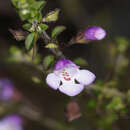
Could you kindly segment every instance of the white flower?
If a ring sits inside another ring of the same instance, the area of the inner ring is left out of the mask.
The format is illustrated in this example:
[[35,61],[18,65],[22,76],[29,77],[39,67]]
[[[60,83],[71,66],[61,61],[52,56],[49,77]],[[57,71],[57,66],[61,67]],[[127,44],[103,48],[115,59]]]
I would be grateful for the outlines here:
[[59,89],[59,91],[69,96],[75,96],[79,94],[84,88],[84,86],[91,84],[95,79],[96,76],[91,72],[87,70],[81,70],[80,71],[79,66],[75,65],[72,61],[66,59],[62,59],[58,61],[55,66],[54,72],[47,75],[46,81],[49,86],[55,90]]

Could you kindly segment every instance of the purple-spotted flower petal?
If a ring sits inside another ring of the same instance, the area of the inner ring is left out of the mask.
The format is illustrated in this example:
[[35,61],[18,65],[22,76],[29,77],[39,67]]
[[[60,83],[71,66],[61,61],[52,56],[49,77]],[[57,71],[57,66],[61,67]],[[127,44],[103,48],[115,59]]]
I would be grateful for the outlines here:
[[11,116],[7,116],[2,120],[0,122],[0,130],[23,130],[22,125],[22,118],[21,120],[20,116],[16,115],[9,115]]
[[8,100],[12,98],[13,96],[14,91],[13,88],[13,84],[11,83],[12,82],[7,79],[0,79],[0,99],[6,101],[4,100]]
[[106,35],[106,31],[102,28],[97,26],[92,26],[88,28],[87,29],[85,32],[85,36],[86,40],[100,40],[104,39]]
[[89,85],[90,84],[94,81],[96,76],[91,72],[87,70],[81,70],[80,71],[79,66],[78,66],[71,61],[66,59],[62,59],[58,61],[55,66],[54,72],[49,74],[48,75],[46,79],[47,84],[52,88],[55,90],[59,89],[59,91],[69,96],[75,96],[79,94],[84,88],[85,85]]

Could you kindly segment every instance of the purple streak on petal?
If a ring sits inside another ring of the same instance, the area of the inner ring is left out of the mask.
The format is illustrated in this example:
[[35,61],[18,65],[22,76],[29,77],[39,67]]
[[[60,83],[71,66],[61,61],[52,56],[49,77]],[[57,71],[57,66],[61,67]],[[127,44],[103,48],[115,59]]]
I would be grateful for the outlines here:
[[88,28],[85,32],[85,36],[86,40],[100,40],[104,39],[106,35],[106,31],[102,28],[97,26],[92,26]]
[[70,60],[64,59],[60,59],[56,64],[54,70],[59,70],[67,66],[68,65],[74,66],[75,67],[79,67],[77,66]]
[[94,74],[91,72],[87,70],[79,70],[79,71],[75,77],[77,81],[84,85],[88,85],[92,83],[95,79],[96,78],[95,74]]
[[63,84],[63,85],[59,87],[59,90],[63,93],[69,96],[75,96],[79,94],[84,88],[85,87],[81,84]]
[[0,99],[4,100],[8,100],[12,98],[13,94],[13,85],[9,80],[5,79],[0,79]]
[[53,73],[51,73],[47,75],[46,80],[47,84],[52,88],[55,90],[57,90],[59,88],[60,84],[60,78]]

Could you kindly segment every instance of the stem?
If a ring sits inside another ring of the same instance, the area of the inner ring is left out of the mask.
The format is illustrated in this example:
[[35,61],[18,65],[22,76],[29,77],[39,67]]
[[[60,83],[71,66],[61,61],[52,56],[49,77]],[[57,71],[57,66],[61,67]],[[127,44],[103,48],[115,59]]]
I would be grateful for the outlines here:
[[[63,52],[58,49],[50,48],[51,52],[56,55],[56,56],[61,58],[65,58],[64,54],[62,53]],[[45,37],[43,37],[45,41],[45,44],[47,44],[51,39],[45,31],[43,31],[43,36]]]
[[32,59],[33,61],[36,55],[36,51],[37,47],[36,49],[36,43],[38,38],[38,34],[36,32],[35,34],[33,46],[33,50]]
[[109,88],[107,87],[102,87],[102,88],[97,86],[93,84],[91,85],[86,87],[86,90],[90,88],[91,89],[96,89],[101,91],[102,93],[111,95],[111,97],[118,96],[124,98],[125,98],[125,94],[124,94],[118,90]]

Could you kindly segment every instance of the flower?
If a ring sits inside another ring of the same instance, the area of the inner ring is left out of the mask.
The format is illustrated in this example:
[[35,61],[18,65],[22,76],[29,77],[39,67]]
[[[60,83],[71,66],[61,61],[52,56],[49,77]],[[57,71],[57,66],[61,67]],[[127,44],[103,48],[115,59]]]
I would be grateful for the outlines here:
[[6,116],[3,120],[0,121],[0,130],[23,130],[22,125],[22,118],[21,120],[20,116],[16,115],[8,115],[10,116]]
[[88,28],[87,28],[85,32],[85,36],[86,40],[100,40],[104,39],[106,35],[106,31],[102,28],[97,26],[92,26]]
[[87,70],[81,70],[80,71],[79,66],[78,66],[71,61],[66,59],[61,59],[56,63],[55,67],[54,72],[47,75],[46,81],[49,86],[55,90],[59,89],[59,91],[69,96],[75,96],[79,94],[84,88],[85,85],[89,85],[90,84],[94,81],[96,76],[91,72]]
[[13,84],[7,79],[0,79],[0,99],[3,100],[8,100],[12,98],[14,93]]

